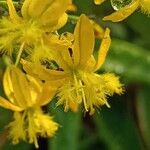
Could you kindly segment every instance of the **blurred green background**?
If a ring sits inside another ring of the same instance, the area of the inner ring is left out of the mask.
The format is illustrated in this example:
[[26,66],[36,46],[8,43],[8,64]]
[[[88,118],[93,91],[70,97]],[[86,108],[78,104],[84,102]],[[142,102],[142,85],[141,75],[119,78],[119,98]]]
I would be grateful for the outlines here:
[[[108,27],[111,29],[112,43],[105,63],[99,73],[108,72],[113,72],[120,75],[120,79],[125,86],[125,93],[121,96],[115,95],[109,98],[109,102],[112,108],[102,107],[101,109],[97,109],[96,113],[92,117],[82,111],[75,113],[70,112],[64,113],[62,107],[56,108],[53,103],[48,106],[47,110],[51,112],[55,117],[55,119],[61,126],[55,137],[51,139],[39,139],[40,146],[39,150],[150,150],[150,78],[150,18],[139,11],[137,11],[127,19],[120,23],[103,22],[102,18],[106,15],[110,14],[113,10],[109,0],[100,6],[93,5],[93,0],[74,0],[78,10],[73,15],[79,16],[82,12],[94,19],[104,27]],[[9,140],[6,140],[7,132],[5,127],[10,120],[11,113],[1,108],[0,109],[0,149],[5,150],[34,150],[34,146],[23,142],[17,145],[13,146]],[[74,25],[70,22],[59,32],[66,31],[73,31]],[[0,69],[3,69],[2,58],[0,61]],[[0,95],[2,95],[2,90]]]

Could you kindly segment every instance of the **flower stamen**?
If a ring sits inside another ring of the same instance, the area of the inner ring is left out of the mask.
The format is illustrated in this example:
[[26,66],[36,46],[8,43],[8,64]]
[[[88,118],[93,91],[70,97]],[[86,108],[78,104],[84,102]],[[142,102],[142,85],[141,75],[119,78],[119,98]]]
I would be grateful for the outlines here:
[[19,62],[24,48],[25,43],[24,41],[21,45],[19,50],[18,53],[15,64],[15,66],[17,66]]

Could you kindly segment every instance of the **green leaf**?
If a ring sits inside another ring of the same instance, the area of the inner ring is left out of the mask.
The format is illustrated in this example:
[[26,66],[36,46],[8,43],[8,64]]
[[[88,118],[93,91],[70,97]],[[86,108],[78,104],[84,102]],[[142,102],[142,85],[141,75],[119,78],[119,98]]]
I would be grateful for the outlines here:
[[135,36],[134,42],[138,45],[142,45],[142,47],[146,47],[150,48],[150,44],[149,39],[150,39],[150,35],[148,31],[149,31],[150,23],[150,19],[147,15],[140,12],[139,13],[135,13],[130,17],[128,19],[127,23],[130,28],[134,31],[134,34],[131,34]]
[[116,98],[112,101],[111,106],[113,106],[109,109],[103,107],[99,114],[97,114],[95,115],[95,119],[98,135],[99,133],[99,138],[103,140],[106,145],[108,150],[140,150],[141,148],[141,147],[135,124],[132,117],[131,116],[126,109],[126,108],[124,104],[120,99],[115,101]]
[[139,128],[140,129],[142,138],[146,148],[149,149],[150,149],[150,141],[149,143],[150,139],[150,116],[149,118],[150,110],[150,99],[149,101],[150,95],[150,84],[149,86],[145,86],[145,84],[143,87],[142,85],[138,91],[137,96],[137,112],[138,116]]
[[105,62],[104,69],[109,72],[114,72],[123,76],[124,76],[127,82],[142,82],[148,84],[150,83],[150,76],[149,78],[150,72],[150,52],[133,44],[121,40],[113,39],[113,41],[110,49],[108,53],[108,57],[107,57]]
[[[3,148],[3,150],[32,150],[32,145],[24,142],[20,142],[19,144],[15,145],[14,145],[9,141],[8,140]],[[19,131],[18,130],[18,132],[19,132]]]
[[79,111],[78,113],[68,112],[67,113],[62,110],[61,108],[56,108],[58,109],[54,110],[55,116],[55,121],[57,121],[60,125],[59,131],[55,134],[57,135],[51,139],[50,140],[50,150],[78,150],[79,143],[78,145],[79,140],[80,126],[81,124],[80,115]]

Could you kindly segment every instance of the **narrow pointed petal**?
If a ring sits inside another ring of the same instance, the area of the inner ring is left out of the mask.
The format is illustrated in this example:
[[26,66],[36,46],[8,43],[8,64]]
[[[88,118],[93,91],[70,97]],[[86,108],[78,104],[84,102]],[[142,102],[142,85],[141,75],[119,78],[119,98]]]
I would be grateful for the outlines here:
[[77,65],[85,66],[87,61],[89,60],[93,52],[94,44],[94,33],[92,24],[91,24],[89,19],[84,15],[81,15],[81,16],[76,26],[74,33],[75,38],[73,50],[73,56],[74,64]]
[[20,21],[20,17],[19,17],[13,4],[12,0],[7,0],[8,10],[9,8],[9,13],[10,17],[13,22],[19,22]]
[[[54,1],[55,0],[31,0],[30,4],[27,9],[28,9],[28,15],[33,18],[38,17],[40,17],[45,10],[49,7],[51,7],[51,6]],[[36,11],[37,10],[39,11]]]
[[30,5],[30,3],[34,0],[25,0],[21,9],[21,13],[24,18],[26,19],[30,18],[29,14],[28,13],[28,9]]
[[94,30],[94,34],[96,38],[101,39],[103,38],[105,30],[104,32],[104,30],[100,25],[93,20],[90,20],[93,26]]
[[36,78],[38,78],[42,80],[51,81],[53,80],[62,79],[64,78],[68,75],[62,71],[58,71],[47,69],[42,66],[38,65],[40,66],[36,66],[30,62],[26,61],[22,59],[21,62],[25,71],[30,75]]
[[13,93],[14,93],[12,82],[10,75],[10,71],[8,67],[5,71],[3,78],[3,85],[5,93],[7,97],[11,102],[11,103],[15,103],[15,98]]
[[96,64],[96,60],[95,60],[94,56],[91,56],[91,57],[87,62],[85,69],[86,70],[89,72],[93,71],[93,67],[94,68]]
[[[55,55],[55,59],[60,68],[61,68],[66,71],[69,70],[69,69],[73,62],[72,63],[72,58],[70,56],[68,48],[65,49],[61,51],[58,51],[57,55]],[[66,59],[69,58],[68,60]]]
[[[70,42],[73,42],[69,39],[63,39],[65,40],[60,39],[57,37],[52,36],[49,38],[50,37],[46,37],[46,43],[52,51],[51,51],[53,59],[55,60],[58,65],[58,66],[64,70],[68,70],[69,68],[68,61],[70,62],[73,63],[70,61],[71,57],[68,59],[70,60],[66,61],[64,59],[64,52],[68,55],[67,53],[70,51],[68,51],[69,47],[73,44]],[[69,45],[68,43],[69,41]],[[73,38],[73,35],[72,36]]]
[[73,66],[73,63],[72,58],[70,53],[72,53],[67,49],[60,52],[60,58],[58,59],[63,59],[65,63],[66,65],[67,63],[68,68],[64,69],[67,70],[68,70],[70,66]]
[[32,98],[31,97],[29,90],[29,85],[27,81],[27,79],[24,73],[19,70],[18,68],[14,67],[12,67],[10,71],[10,74],[12,79],[12,83],[14,91],[14,95],[18,104],[18,106],[23,107],[21,108],[25,108],[29,106],[30,105],[30,101],[28,101]]
[[4,98],[0,96],[0,106],[4,108],[9,109],[13,111],[22,111],[23,109],[11,103],[7,100]]
[[139,6],[139,0],[136,0],[131,3],[133,4],[130,4],[113,13],[109,15],[104,17],[103,19],[104,21],[108,21],[109,20],[113,22],[117,22],[121,21],[125,19],[133,13]]
[[108,51],[111,43],[110,32],[110,31],[107,27],[102,41],[99,49],[98,58],[97,63],[95,67],[95,71],[99,69],[103,64],[105,61],[107,54]]

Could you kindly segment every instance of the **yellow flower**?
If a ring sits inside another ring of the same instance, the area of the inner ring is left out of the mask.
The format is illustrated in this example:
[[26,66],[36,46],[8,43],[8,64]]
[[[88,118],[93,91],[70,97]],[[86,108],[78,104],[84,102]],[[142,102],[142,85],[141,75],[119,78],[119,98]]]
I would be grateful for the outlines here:
[[94,42],[94,34],[93,27],[89,19],[85,15],[81,15],[81,16],[75,28],[74,35],[74,41],[72,46],[68,49],[61,49],[55,60],[60,67],[60,71],[56,70],[50,70],[45,68],[41,66],[36,67],[31,63],[24,60],[22,63],[25,71],[31,75],[47,81],[52,82],[55,86],[59,87],[57,92],[58,100],[57,105],[64,104],[65,110],[66,112],[70,108],[71,110],[76,111],[79,104],[83,103],[85,110],[90,112],[90,114],[93,114],[95,110],[95,107],[100,107],[98,106],[106,105],[110,107],[107,101],[107,96],[111,96],[115,93],[120,94],[122,93],[122,85],[119,81],[119,78],[114,75],[115,74],[108,73],[100,75],[94,72],[101,67],[105,60],[105,58],[111,42],[110,35],[109,37],[110,30],[107,28],[100,46],[97,62],[93,56]]
[[9,11],[9,16],[7,17],[2,17],[0,20],[0,52],[6,52],[11,55],[12,52],[14,48],[18,48],[18,44],[31,45],[29,46],[36,45],[38,42],[42,43],[45,35],[45,33],[50,33],[62,27],[67,21],[67,14],[65,13],[70,3],[71,5],[71,0],[25,0],[21,9],[21,16],[18,15],[16,11],[14,6],[12,0],[7,0],[7,3]]
[[0,97],[0,106],[10,110],[14,111],[14,121],[13,121],[8,125],[9,131],[9,135],[12,140],[14,144],[18,143],[20,139],[29,141],[29,143],[34,143],[38,149],[38,145],[37,140],[38,136],[48,137],[52,137],[55,133],[58,128],[58,124],[54,122],[50,116],[42,111],[41,106],[46,105],[51,99],[54,95],[56,91],[56,89],[52,88],[48,85],[47,84],[49,83],[44,84],[42,83],[30,76],[27,76],[23,73],[17,68],[13,66],[9,66],[6,70],[4,74],[3,85],[5,93],[8,99],[8,100],[2,97]]
[[117,22],[121,21],[125,19],[129,16],[135,11],[139,8],[141,8],[142,11],[147,14],[150,14],[150,1],[148,0],[133,0],[132,3],[131,3],[128,5],[127,5],[124,7],[109,15],[104,17],[103,20],[105,21],[109,20],[113,22]]

